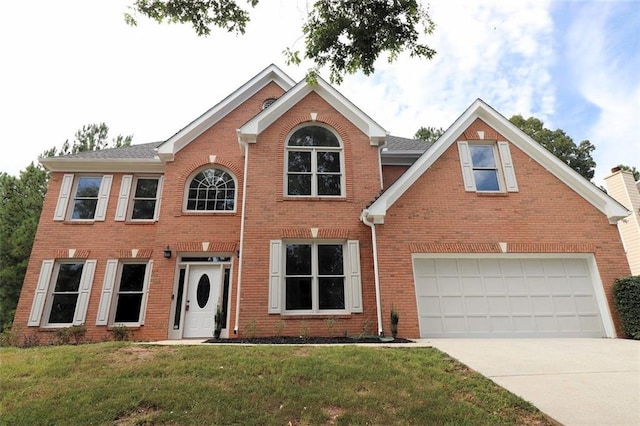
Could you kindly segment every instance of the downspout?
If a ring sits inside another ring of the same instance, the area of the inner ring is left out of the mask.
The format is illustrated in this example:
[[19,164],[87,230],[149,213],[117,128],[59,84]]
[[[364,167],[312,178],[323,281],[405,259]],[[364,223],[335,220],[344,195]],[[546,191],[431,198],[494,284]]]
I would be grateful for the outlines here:
[[241,211],[240,244],[238,256],[239,258],[237,285],[237,293],[234,330],[233,331],[234,335],[238,335],[240,309],[241,293],[242,270],[244,249],[244,239],[245,217],[245,212],[247,193],[248,168],[249,146],[247,142],[242,142],[245,152],[243,178],[243,186]]
[[368,210],[364,209],[362,213],[360,218],[364,224],[371,228],[372,240],[373,259],[374,267],[374,277],[376,300],[376,308],[378,328],[378,335],[381,336],[383,335],[382,319],[381,302],[380,294],[379,275],[378,260],[377,251],[377,242],[376,235],[375,224],[367,219]]

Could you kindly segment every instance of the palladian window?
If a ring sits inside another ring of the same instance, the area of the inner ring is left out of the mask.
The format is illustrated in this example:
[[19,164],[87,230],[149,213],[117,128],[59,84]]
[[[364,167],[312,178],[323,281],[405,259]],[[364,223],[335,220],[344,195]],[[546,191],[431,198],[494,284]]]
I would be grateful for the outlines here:
[[232,175],[222,169],[212,168],[208,168],[197,173],[192,179],[189,185],[188,190],[186,209],[189,211],[235,211],[236,183]]

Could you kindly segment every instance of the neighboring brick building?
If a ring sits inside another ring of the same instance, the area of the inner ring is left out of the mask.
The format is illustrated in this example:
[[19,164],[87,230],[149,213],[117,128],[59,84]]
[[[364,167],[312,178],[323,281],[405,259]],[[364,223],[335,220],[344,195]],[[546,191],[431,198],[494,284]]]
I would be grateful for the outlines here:
[[325,81],[295,83],[274,65],[268,67],[218,104],[164,142],[42,159],[51,179],[14,323],[28,332],[46,333],[73,324],[85,324],[92,340],[107,338],[113,325],[129,326],[136,340],[207,338],[212,335],[216,305],[223,310],[222,337],[294,335],[390,334],[389,312],[394,307],[400,314],[399,335],[407,338],[471,336],[616,336],[611,290],[614,279],[630,273],[615,222],[628,215],[627,210],[550,154],[481,100],[476,100],[435,144],[392,136]]

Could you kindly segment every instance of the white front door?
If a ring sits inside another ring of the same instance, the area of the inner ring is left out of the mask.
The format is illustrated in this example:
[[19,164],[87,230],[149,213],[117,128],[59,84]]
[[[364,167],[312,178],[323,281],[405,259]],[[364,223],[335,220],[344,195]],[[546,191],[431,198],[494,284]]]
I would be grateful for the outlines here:
[[214,328],[214,320],[216,309],[220,296],[222,269],[221,265],[192,265],[189,267],[183,338],[209,338],[213,336]]

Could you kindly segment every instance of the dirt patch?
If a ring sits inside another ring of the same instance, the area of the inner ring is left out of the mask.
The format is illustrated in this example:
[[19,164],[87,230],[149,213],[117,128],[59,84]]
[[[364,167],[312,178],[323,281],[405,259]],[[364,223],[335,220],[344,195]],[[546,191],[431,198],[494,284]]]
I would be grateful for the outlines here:
[[324,407],[323,410],[327,415],[329,418],[326,424],[328,425],[332,425],[336,424],[337,420],[340,416],[344,414],[345,410],[339,407],[333,406],[327,406],[329,407]]
[[155,424],[154,419],[156,415],[162,412],[160,408],[148,403],[142,403],[130,411],[129,411],[117,417],[113,424],[121,426],[146,425],[150,425]]

